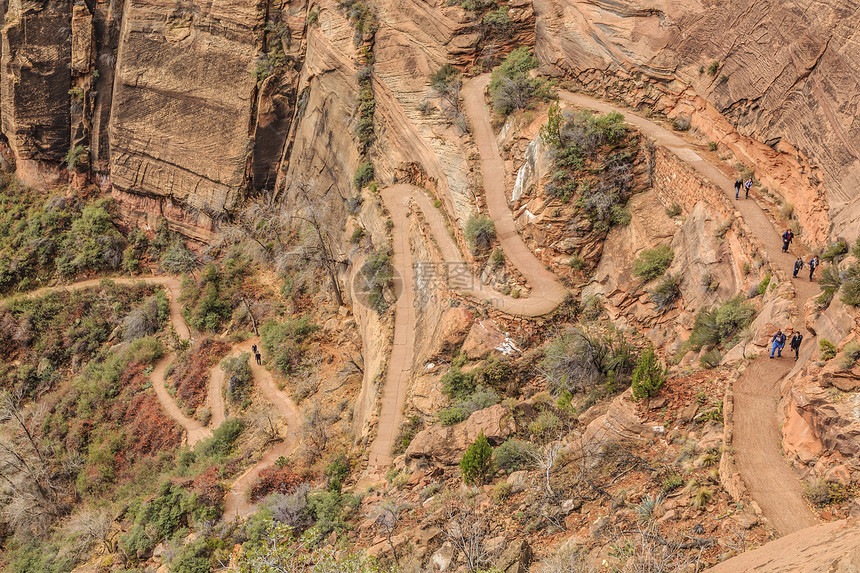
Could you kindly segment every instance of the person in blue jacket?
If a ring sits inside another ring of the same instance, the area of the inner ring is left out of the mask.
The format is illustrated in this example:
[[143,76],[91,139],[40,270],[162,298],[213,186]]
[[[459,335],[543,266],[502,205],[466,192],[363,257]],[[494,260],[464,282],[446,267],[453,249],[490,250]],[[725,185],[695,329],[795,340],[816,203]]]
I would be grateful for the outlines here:
[[781,352],[784,347],[786,341],[786,337],[784,333],[779,329],[772,339],[772,349],[770,355],[771,360],[776,352],[778,357],[781,357]]

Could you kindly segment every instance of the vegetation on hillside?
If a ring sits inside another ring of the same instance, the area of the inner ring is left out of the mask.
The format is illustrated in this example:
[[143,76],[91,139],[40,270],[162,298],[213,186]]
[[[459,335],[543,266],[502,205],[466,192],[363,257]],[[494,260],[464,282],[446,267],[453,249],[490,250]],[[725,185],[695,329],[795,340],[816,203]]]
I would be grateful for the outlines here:
[[636,139],[631,137],[621,114],[614,112],[600,116],[586,110],[574,111],[560,109],[556,103],[549,108],[548,122],[541,128],[541,136],[552,152],[554,159],[554,170],[545,188],[546,193],[564,203],[573,201],[576,208],[591,224],[596,232],[605,232],[612,226],[626,224],[631,218],[624,206],[634,190],[633,168],[636,158]]

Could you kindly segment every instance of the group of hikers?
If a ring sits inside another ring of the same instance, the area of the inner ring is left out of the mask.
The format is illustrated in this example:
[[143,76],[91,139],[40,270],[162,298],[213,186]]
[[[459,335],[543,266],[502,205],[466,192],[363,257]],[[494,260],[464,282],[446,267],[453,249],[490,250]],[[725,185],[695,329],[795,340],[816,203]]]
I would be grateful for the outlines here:
[[[787,253],[794,236],[793,232],[788,228],[782,235],[783,243],[782,252]],[[807,263],[809,270],[809,280],[813,280],[813,275],[819,264],[819,259],[817,255],[814,255]],[[804,263],[802,257],[798,256],[794,264],[792,278],[797,278],[799,271],[803,269]]]
[[745,189],[745,198],[749,198],[749,192],[752,185],[752,178],[747,178],[745,182],[739,178],[734,182],[735,194],[735,200],[739,199],[739,194],[742,187]]
[[[780,328],[771,340],[772,348],[770,355],[770,359],[774,358],[774,353],[776,353],[777,357],[781,357],[781,352],[785,345],[787,339],[787,335],[783,333]],[[795,360],[797,360],[799,356],[799,350],[803,337],[803,335],[798,331],[793,331],[793,335],[790,340],[790,349],[794,351],[795,355]],[[789,334],[792,334],[792,330],[789,328]]]
[[260,353],[256,344],[252,345],[252,350],[254,354],[256,362],[257,365],[261,365],[261,353]]

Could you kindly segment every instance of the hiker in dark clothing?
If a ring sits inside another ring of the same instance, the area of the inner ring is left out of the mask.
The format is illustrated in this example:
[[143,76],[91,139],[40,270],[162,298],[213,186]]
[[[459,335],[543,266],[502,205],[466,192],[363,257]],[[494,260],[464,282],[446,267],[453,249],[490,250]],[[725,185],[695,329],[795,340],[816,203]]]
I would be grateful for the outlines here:
[[813,274],[819,264],[818,256],[814,256],[808,263],[809,269],[809,280],[811,281],[813,278]]
[[739,199],[739,193],[741,188],[743,184],[740,178],[735,181],[734,185],[735,191],[735,200]]
[[804,264],[804,263],[801,257],[797,257],[797,258],[794,264],[793,275],[794,278],[797,278],[799,271],[803,268]]
[[788,252],[790,244],[793,239],[793,232],[788,228],[782,236],[783,243],[782,252]]
[[784,347],[786,340],[786,336],[779,329],[772,339],[772,350],[770,354],[771,360],[774,356],[775,351],[778,357],[781,357],[781,352]]
[[253,345],[252,346],[252,351],[255,355],[259,352],[258,351],[256,344],[255,344]]
[[752,185],[752,180],[753,179],[749,178],[745,181],[744,185],[745,189],[745,198],[748,198],[750,189]]
[[259,352],[255,352],[255,356],[257,365],[261,365],[261,355]]
[[799,356],[799,350],[803,337],[799,332],[800,331],[795,331],[794,335],[790,341],[790,348],[794,351],[795,355],[795,360],[798,360]]

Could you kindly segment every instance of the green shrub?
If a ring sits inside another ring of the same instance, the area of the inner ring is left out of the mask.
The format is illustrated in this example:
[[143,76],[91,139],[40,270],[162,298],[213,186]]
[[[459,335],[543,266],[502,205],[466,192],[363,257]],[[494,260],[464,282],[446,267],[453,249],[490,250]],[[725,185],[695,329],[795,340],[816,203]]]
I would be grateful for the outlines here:
[[[860,265],[855,264],[848,268],[844,273],[840,273],[839,277],[842,281],[840,293],[840,298],[843,303],[852,306],[860,306]],[[819,284],[823,291],[822,296],[830,290],[831,286],[830,281],[831,273],[827,273],[827,278],[824,272],[819,279]],[[827,285],[821,285],[822,279]]]
[[206,457],[210,457],[218,460],[222,460],[228,457],[231,453],[233,449],[234,443],[240,434],[243,428],[243,421],[237,418],[229,418],[222,423],[218,428],[214,430],[212,437],[198,444],[195,448],[195,453]]
[[527,107],[533,97],[546,96],[545,81],[542,79],[529,77],[529,72],[538,66],[539,62],[531,53],[528,47],[521,47],[512,51],[499,66],[493,70],[489,87],[491,102],[496,113],[506,116],[515,111]]
[[652,345],[650,343],[648,348],[641,354],[632,375],[632,394],[634,399],[650,398],[656,394],[665,383],[667,378],[667,368],[662,365],[657,359]]
[[505,262],[505,258],[503,250],[499,248],[494,249],[490,258],[490,264],[493,269],[497,269],[504,266]]
[[712,76],[716,75],[717,71],[719,70],[720,62],[718,61],[714,61],[708,66],[707,71],[707,73]]
[[147,502],[132,505],[128,510],[134,522],[129,533],[120,538],[120,545],[125,553],[134,560],[139,552],[149,551],[161,540],[168,539],[182,527],[190,527],[194,522],[215,519],[220,515],[220,507],[202,504],[196,494],[189,494],[183,490],[181,486],[166,481],[161,485],[155,498]]
[[532,454],[534,451],[534,447],[531,443],[514,438],[510,438],[495,449],[493,455],[495,466],[508,473],[529,467],[534,463]]
[[475,442],[469,446],[459,464],[462,472],[464,481],[468,484],[473,484],[480,485],[484,484],[491,473],[493,468],[493,449],[489,444],[482,429]]
[[229,400],[236,402],[242,402],[247,396],[249,387],[253,379],[251,368],[249,364],[250,358],[250,354],[246,352],[234,357],[227,357],[221,362],[220,367],[224,371],[227,382],[226,394]]
[[819,342],[820,351],[822,360],[830,360],[836,356],[837,351],[836,347],[833,343],[826,339],[820,339]]
[[607,334],[597,334],[581,329],[571,329],[552,339],[544,351],[544,358],[538,363],[538,369],[547,379],[550,389],[556,394],[584,392],[591,389],[602,382],[612,386],[627,382],[636,362],[636,354],[635,349],[623,334],[613,331]]
[[386,253],[373,252],[365,261],[360,270],[364,281],[364,286],[366,290],[370,307],[380,313],[385,312],[389,306],[384,296],[384,291],[391,286],[394,270],[390,259],[390,255]]
[[328,479],[327,485],[327,489],[332,492],[341,493],[342,486],[344,481],[348,476],[350,472],[350,464],[345,455],[339,455],[332,460],[327,467],[325,473]]
[[676,473],[673,473],[666,478],[663,482],[662,487],[663,490],[668,493],[673,491],[679,488],[683,485],[684,481],[682,476]]
[[537,437],[546,439],[559,431],[561,427],[561,420],[556,414],[549,410],[543,410],[529,425],[529,429],[530,433]]
[[361,190],[362,189],[373,180],[374,174],[374,169],[373,164],[369,161],[365,161],[358,166],[353,179],[353,183],[357,190]]
[[511,26],[511,20],[507,8],[501,6],[496,9],[485,14],[482,20],[483,25],[491,30],[494,34],[502,34]]
[[[829,305],[835,295],[842,288],[843,280],[843,274],[839,269],[837,264],[833,264],[826,266],[822,266],[818,283],[822,293],[815,299],[818,305],[825,308]],[[848,301],[853,299],[854,285],[846,291]]]
[[462,399],[472,394],[476,388],[476,384],[473,379],[471,373],[464,373],[458,368],[453,367],[441,378],[442,386],[442,393],[452,399]]
[[401,424],[400,432],[394,446],[392,453],[395,456],[405,453],[411,442],[420,430],[423,425],[421,417],[417,415],[413,415]]
[[492,496],[494,503],[501,504],[505,502],[511,495],[513,491],[512,487],[509,483],[505,482],[498,482],[494,487]]
[[810,502],[819,507],[822,507],[836,503],[841,503],[851,497],[851,491],[849,487],[839,483],[829,482],[822,478],[817,480],[804,483],[804,495]]
[[321,535],[326,535],[334,531],[343,531],[347,526],[343,516],[343,506],[344,496],[338,492],[332,491],[324,491],[314,493],[308,496],[308,510],[315,522],[315,527],[318,528]]
[[715,348],[701,355],[699,361],[701,367],[707,369],[711,369],[717,367],[720,363],[723,357],[723,355],[719,350]]
[[494,223],[492,219],[488,217],[480,215],[471,215],[467,221],[464,232],[464,236],[472,249],[473,253],[478,254],[489,249],[496,235]]
[[843,370],[849,370],[853,368],[858,359],[860,359],[860,343],[853,341],[848,343],[844,346],[842,351],[843,355],[840,361],[840,365]]
[[75,170],[80,165],[87,159],[89,152],[89,148],[86,146],[81,144],[70,148],[65,157],[64,161],[69,171]]
[[272,320],[265,323],[260,327],[261,345],[269,357],[269,361],[274,363],[278,370],[286,375],[290,375],[301,366],[306,349],[304,344],[310,336],[321,327],[311,322],[307,316],[302,316],[297,319],[291,319],[282,323]]
[[855,258],[860,259],[860,237],[858,237],[855,241],[854,245],[852,247],[850,252]]
[[677,203],[673,203],[671,206],[666,208],[666,215],[671,218],[679,216],[682,212],[681,206]]
[[845,239],[839,238],[838,240],[831,244],[824,250],[820,256],[820,259],[829,262],[841,259],[842,255],[848,253],[849,247]]
[[437,416],[441,424],[445,426],[452,425],[466,420],[472,413],[489,407],[499,403],[500,398],[497,392],[490,388],[477,387],[473,392],[454,401],[451,406],[439,412]]
[[718,145],[717,143],[713,141],[709,141],[708,143],[708,147],[710,151],[717,151],[718,147]]
[[488,386],[499,389],[503,389],[513,374],[513,370],[508,362],[499,359],[495,357],[490,357],[482,364],[471,372],[472,377],[476,384]]
[[633,274],[641,278],[646,281],[650,281],[662,275],[670,265],[674,257],[674,254],[670,246],[665,244],[653,249],[646,249],[641,252],[634,261],[633,266]]
[[744,301],[743,297],[738,296],[717,307],[708,309],[704,308],[697,313],[691,334],[686,345],[693,350],[699,350],[706,344],[728,346],[733,340],[736,334],[750,324],[755,316],[755,309]]
[[757,288],[757,292],[760,296],[767,292],[767,288],[770,283],[771,279],[770,273],[767,273],[763,280],[759,284]]
[[675,301],[679,298],[681,293],[680,289],[681,275],[665,274],[660,280],[653,289],[648,291],[651,299],[658,312],[662,312],[672,307]]

